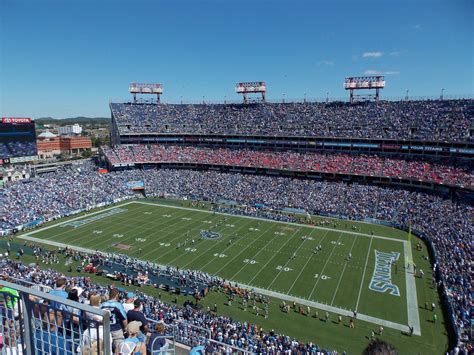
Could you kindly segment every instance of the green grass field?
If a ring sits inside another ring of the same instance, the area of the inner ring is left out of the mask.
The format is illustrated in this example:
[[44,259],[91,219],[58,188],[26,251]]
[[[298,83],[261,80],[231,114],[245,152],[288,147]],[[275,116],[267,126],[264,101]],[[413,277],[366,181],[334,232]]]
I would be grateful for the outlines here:
[[[420,310],[425,302],[438,302],[436,293],[431,287],[430,277],[414,278],[412,273],[405,269],[405,263],[415,261],[419,268],[424,268],[425,274],[430,275],[429,264],[414,251],[411,257],[413,241],[407,242],[407,233],[385,226],[325,219],[330,222],[320,226],[317,222],[323,219],[314,216],[316,227],[305,225],[283,223],[214,213],[201,209],[187,208],[187,202],[170,202],[146,200],[128,203],[67,220],[27,233],[23,237],[40,239],[44,243],[60,243],[95,250],[123,253],[160,264],[199,270],[242,284],[260,289],[274,298],[276,309],[280,299],[296,299],[298,303],[307,304],[332,314],[346,315],[356,309],[361,320],[376,329],[382,323],[389,334],[398,334],[395,344],[403,347],[415,339],[413,353],[442,353],[446,348],[447,338],[439,324],[430,324],[431,312]],[[376,252],[396,253],[398,259],[388,272],[392,284],[397,287],[397,292],[382,291],[369,288],[376,264]],[[272,327],[305,340],[317,341],[320,335],[312,337],[305,330],[298,336],[298,324],[285,324],[285,314],[275,310],[278,316],[272,319]],[[421,336],[408,337],[401,335],[408,323],[416,327]],[[216,239],[206,239],[201,236],[203,229],[215,232]],[[332,344],[329,340],[325,345],[347,350],[339,340]],[[319,244],[322,251],[313,252]],[[232,315],[242,319],[242,314]],[[320,325],[315,323],[315,333]]]

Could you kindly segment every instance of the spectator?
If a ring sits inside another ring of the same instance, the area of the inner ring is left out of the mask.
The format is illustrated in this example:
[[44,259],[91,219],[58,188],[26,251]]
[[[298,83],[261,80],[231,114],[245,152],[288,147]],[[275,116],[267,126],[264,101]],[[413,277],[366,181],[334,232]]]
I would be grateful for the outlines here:
[[127,329],[128,337],[123,341],[120,347],[120,355],[146,355],[146,348],[145,343],[139,340],[137,336],[140,330],[141,323],[137,321],[133,321],[127,324]]
[[118,302],[119,293],[117,289],[114,288],[110,290],[109,296],[109,300],[101,304],[100,308],[104,310],[108,310],[110,313],[110,330],[113,341],[113,348],[117,350],[124,339],[124,331],[127,326],[127,317],[124,309],[122,303]]
[[134,309],[128,311],[127,314],[127,320],[129,323],[135,321],[139,322],[141,324],[140,326],[140,330],[137,335],[138,339],[142,342],[145,342],[146,335],[149,333],[148,322],[148,321],[144,315],[141,310],[142,304],[140,300],[139,299],[135,299],[134,304]]
[[164,336],[165,330],[165,326],[163,321],[160,321],[155,324],[155,331],[151,333],[150,337],[147,344],[147,353],[150,354],[159,354],[159,351],[166,351],[168,347],[168,344]]

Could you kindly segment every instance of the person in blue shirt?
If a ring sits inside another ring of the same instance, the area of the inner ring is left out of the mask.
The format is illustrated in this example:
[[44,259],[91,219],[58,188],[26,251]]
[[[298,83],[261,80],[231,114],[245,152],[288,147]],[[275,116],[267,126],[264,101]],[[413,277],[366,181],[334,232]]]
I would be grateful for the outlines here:
[[146,355],[146,349],[145,342],[140,341],[137,336],[140,331],[141,322],[135,321],[131,321],[127,326],[128,338],[124,340],[120,346],[120,355]]
[[[56,285],[55,289],[51,290],[49,293],[51,295],[66,299],[68,298],[68,292],[65,291],[66,285],[66,279],[62,277],[58,277],[56,281]],[[52,301],[50,303],[51,308],[55,310],[62,310],[64,307],[60,304],[55,303],[57,302]]]
[[124,339],[124,331],[127,326],[127,316],[124,309],[123,305],[118,300],[119,295],[119,291],[115,288],[110,290],[109,296],[109,300],[101,304],[100,308],[104,310],[108,310],[110,314],[110,331],[112,336],[113,344],[114,349],[118,348]]
[[203,355],[205,354],[205,350],[204,346],[200,345],[196,345],[190,350],[189,355]]

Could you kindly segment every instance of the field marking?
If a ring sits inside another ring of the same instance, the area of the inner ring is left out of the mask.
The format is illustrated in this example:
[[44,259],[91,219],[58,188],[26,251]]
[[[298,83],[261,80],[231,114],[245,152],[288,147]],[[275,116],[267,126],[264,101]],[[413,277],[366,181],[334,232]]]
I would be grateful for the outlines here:
[[[309,300],[296,297],[290,295],[256,287],[255,286],[243,284],[235,281],[229,280],[228,282],[237,285],[242,288],[250,289],[261,294],[272,297],[291,302],[296,302],[302,305],[308,306],[330,312],[345,316],[352,317],[354,313],[350,310],[347,310]],[[363,314],[358,313],[356,318],[364,321],[405,332],[409,332],[408,326]],[[67,247],[71,249],[90,254],[94,254],[96,251],[91,249],[74,246],[68,246],[64,243],[56,242],[48,240],[46,241],[40,238],[33,237],[26,235],[21,235],[17,238],[54,246],[62,248]],[[157,264],[153,264],[165,270],[166,265]],[[421,332],[414,332],[415,335],[421,335]]]
[[[189,210],[211,214],[217,214],[241,218],[251,219],[282,224],[291,225],[299,227],[304,227],[311,228],[328,231],[333,231],[339,233],[361,236],[371,238],[375,238],[399,242],[404,244],[404,240],[377,235],[373,235],[359,232],[351,231],[347,231],[339,229],[318,226],[306,224],[302,224],[293,222],[288,222],[280,221],[258,217],[240,215],[236,215],[228,213],[209,211],[192,208],[177,206],[171,206],[158,203],[147,202],[139,201],[133,201],[130,203],[136,203],[141,204],[152,205],[170,208],[179,209]],[[359,223],[374,224],[372,223],[357,221],[353,222]],[[391,228],[396,230],[396,228],[390,227]]]
[[[106,219],[104,219],[99,222],[107,226],[109,234],[112,231],[123,229],[124,227],[133,228],[129,225],[122,223],[112,222]],[[116,238],[110,237],[104,237],[102,241],[94,240],[94,246],[98,249],[103,246],[110,247],[109,243],[111,244]],[[89,245],[91,240],[89,235],[85,234],[85,235],[75,238],[74,243],[80,243],[84,240],[87,241],[83,244]],[[134,244],[133,237],[139,233],[132,232],[125,236],[125,240],[131,243],[130,245]],[[142,210],[141,208],[138,208],[134,211],[128,211],[129,216],[136,216],[140,214]],[[143,222],[142,224],[143,226],[139,228],[144,229],[150,232],[151,228],[142,227],[153,223],[154,222]],[[55,238],[66,233],[62,232],[48,237],[47,239]],[[88,227],[85,227],[81,230],[84,232],[96,227],[93,225]],[[145,248],[147,245],[155,243],[153,241],[144,244],[140,247]],[[169,226],[163,228],[166,229],[174,225]],[[156,241],[163,239],[159,238],[154,241]]]
[[[229,240],[232,240],[232,234],[225,236],[216,240],[212,243],[213,245],[208,249],[206,249],[201,253],[195,257],[185,264],[180,267],[182,268],[186,268],[187,266],[207,253],[212,249]],[[218,257],[213,257],[209,262],[199,268],[202,269],[210,263],[216,259],[218,259]],[[228,245],[225,249],[218,253],[223,253],[235,243],[230,244],[232,245]],[[236,232],[245,227],[249,225],[248,224],[244,224],[244,225],[238,228],[237,228]],[[180,255],[170,261],[170,263],[175,261],[176,260],[183,256],[181,255]],[[224,226],[221,231],[220,229],[219,232],[221,233],[229,227]],[[221,227],[220,225],[219,228]]]
[[[287,292],[287,294],[289,294],[300,277],[308,264],[312,258],[314,254],[315,253],[311,253],[311,254],[308,258],[308,259],[304,265],[301,269],[298,275],[295,279],[293,283]],[[326,231],[324,235],[321,239],[318,244],[320,244],[321,245],[329,232],[330,231]]]
[[[270,284],[267,288],[270,289],[270,288],[277,279],[283,270],[283,267],[277,274],[274,278]],[[294,252],[295,256],[297,252],[308,239],[304,239],[298,247]],[[310,259],[312,258],[313,254],[311,254],[304,266],[306,266]],[[290,259],[289,258],[283,266],[284,267],[292,260]],[[308,237],[311,237],[314,231],[314,228],[310,233]],[[298,278],[300,276],[301,272],[298,274]],[[305,268],[303,267],[301,270],[302,270]],[[296,278],[295,281],[296,283]],[[327,235],[327,232],[326,233]]]
[[[412,254],[411,247],[406,247],[408,242],[394,238],[368,234],[352,231],[342,231],[337,229],[308,225],[291,222],[276,221],[258,217],[236,215],[225,213],[208,211],[192,208],[173,206],[157,203],[153,203],[138,201],[128,201],[93,212],[84,214],[74,218],[68,219],[62,222],[55,223],[48,226],[19,235],[18,238],[59,247],[69,247],[83,252],[94,253],[91,249],[74,246],[46,239],[30,237],[30,235],[45,231],[76,220],[102,213],[111,209],[132,204],[132,203],[150,205],[167,208],[171,208],[206,213],[213,213],[233,217],[250,219],[282,224],[311,228],[328,231],[336,231],[340,233],[361,236],[370,237],[372,242],[373,238],[382,239],[404,243],[405,256]],[[414,328],[414,335],[421,335],[421,329],[419,319],[419,314],[417,310],[416,285],[414,278],[410,275],[406,275],[408,320]],[[391,327],[389,324],[397,324],[392,322],[369,316],[365,316],[369,322],[385,325]],[[406,331],[409,327],[398,324],[398,326],[403,327],[403,329],[395,327],[395,329]],[[317,302],[300,299],[305,302],[311,302],[315,304],[320,304]],[[321,304],[321,309],[327,307],[338,308]],[[64,233],[60,233],[51,237],[52,238],[56,237]],[[365,277],[366,266],[364,269],[363,281]],[[359,291],[358,304],[361,293]],[[294,298],[293,296],[286,295],[286,296]],[[274,291],[263,290],[269,292]],[[370,320],[378,320],[375,322]],[[368,260],[366,258],[366,265]]]
[[[68,231],[72,233],[76,232],[85,233],[74,238],[74,243],[84,243],[81,241],[85,241],[84,244],[89,245],[92,240],[96,249],[97,249],[106,244],[108,248],[116,240],[113,236],[114,231],[115,232],[123,229],[127,226],[129,231],[131,226],[115,221],[111,221],[107,219],[101,219],[99,223],[106,226],[108,234],[112,234],[112,236],[103,236],[100,240],[98,239],[91,239],[90,235],[86,234],[88,228],[76,231]],[[133,211],[126,211],[131,216],[138,216],[142,211],[141,207]],[[131,235],[127,233],[122,240],[127,240],[127,243],[137,236]],[[54,238],[64,233],[50,235],[47,239]]]
[[[182,217],[190,214],[186,213],[169,219],[169,221],[175,221],[170,224],[166,223],[160,230],[159,233],[164,232],[160,237],[158,237],[158,233],[151,234],[153,237],[150,243],[147,243],[146,247],[153,246],[157,242],[164,241],[172,245],[169,246],[173,247],[172,243],[176,240],[184,237],[179,232],[177,237],[170,239],[166,239],[170,236],[178,230],[176,229],[181,229],[183,227],[175,227],[182,223]],[[158,252],[153,248],[149,248],[152,249],[139,257],[142,258],[150,254]],[[176,249],[170,247],[170,250],[166,252],[161,253],[159,258],[163,257]],[[188,227],[192,225],[198,225],[200,221],[195,221],[190,223]],[[155,230],[160,224],[156,225],[153,225],[149,231]],[[199,228],[192,228],[187,230],[187,232],[195,230],[198,232]],[[172,227],[175,229],[170,231],[165,232],[167,230]],[[155,257],[152,261],[158,260]],[[193,239],[192,237],[189,238]]]
[[[408,268],[405,268],[406,289],[407,295],[407,310],[408,322],[413,328],[414,334],[421,335],[421,330],[420,321],[418,309],[417,294],[415,278],[415,275],[411,274]],[[403,245],[404,251],[405,263],[409,260],[413,260],[411,243],[405,241]]]
[[[24,234],[20,234],[23,236],[27,236],[57,227],[70,222],[73,221],[83,218],[87,217],[107,211],[117,207],[119,206],[115,205],[108,208],[102,209],[102,210],[90,213],[86,213],[80,216],[60,222],[52,224],[48,226],[46,226],[37,230],[31,231]],[[118,205],[123,206],[128,205],[134,203],[134,200],[123,204]],[[67,231],[62,233],[57,234],[57,235],[61,235],[71,231]]]
[[[327,259],[320,273],[318,274],[323,275],[325,269],[335,249],[337,248],[338,244],[337,244],[342,236],[342,233],[340,233],[337,241]],[[311,299],[313,294],[315,290],[317,285],[321,279],[321,277],[318,277],[318,278],[312,289],[312,290],[308,298],[309,299]]]
[[[213,246],[207,250],[197,256],[189,262],[182,266],[184,268],[191,264],[195,261],[200,258],[212,249],[217,246],[218,246],[225,241],[227,241],[229,237],[230,239],[228,240],[232,240],[232,235],[228,236],[216,241],[217,243]],[[226,246],[226,248],[225,248],[218,253],[222,254],[223,253],[234,246],[239,244],[235,243],[230,243],[232,244]],[[217,259],[219,258],[217,257],[213,257],[205,264],[200,267],[200,269],[203,269],[212,262]],[[236,232],[243,228],[248,227],[249,224],[243,224],[242,227],[237,228]],[[224,228],[225,229],[228,227]]]
[[[325,304],[296,297],[290,295],[256,287],[251,285],[248,285],[228,280],[239,287],[253,290],[255,292],[268,296],[291,302],[295,302],[302,305],[338,314],[349,317],[353,317],[353,311],[339,308]],[[404,332],[409,332],[408,325],[401,324],[394,322],[363,314],[357,313],[357,319],[360,320],[390,328]],[[421,333],[414,332],[415,335],[421,335]]]
[[[330,305],[332,306],[334,302],[336,296],[341,282],[346,268],[349,262],[350,261],[346,259],[343,270],[342,271],[339,280]],[[349,254],[351,254],[357,238],[354,238],[354,239],[353,243],[349,252]]]
[[[275,257],[276,256],[276,252],[259,270],[253,277],[249,282],[251,283],[267,266]],[[291,237],[287,237],[287,241],[278,249],[277,253],[281,251],[281,249],[288,244],[297,233],[301,231],[301,228],[299,228],[293,233],[292,233]],[[255,258],[259,253],[265,249],[263,248],[251,258],[255,260]],[[303,241],[302,245],[304,243]]]
[[357,311],[359,303],[365,277],[366,269],[367,271],[367,266],[369,258],[371,251],[371,247],[373,239],[374,238],[371,238],[368,250],[365,264],[364,268],[361,282],[357,300],[355,308],[355,311]]
[[[258,237],[256,237],[254,241],[247,246],[247,247],[243,249],[237,254],[232,258],[218,270],[212,275],[215,276],[226,267],[233,261],[237,258],[252,245],[262,237],[271,229],[275,226],[274,225],[270,223],[269,224],[270,226],[261,233],[259,233]],[[232,278],[234,277],[244,269],[248,264],[244,264],[237,272],[233,274]],[[269,244],[276,238],[278,237],[274,236],[266,243],[264,249]],[[249,258],[253,259],[254,258],[249,256],[248,258]]]

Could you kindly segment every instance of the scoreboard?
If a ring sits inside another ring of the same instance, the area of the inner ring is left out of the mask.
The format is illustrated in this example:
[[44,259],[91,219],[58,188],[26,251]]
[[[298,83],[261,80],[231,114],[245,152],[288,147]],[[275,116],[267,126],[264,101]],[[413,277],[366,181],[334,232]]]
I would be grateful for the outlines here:
[[22,161],[35,160],[37,157],[36,134],[34,121],[30,118],[6,117],[2,117],[0,121],[0,164],[7,164]]

